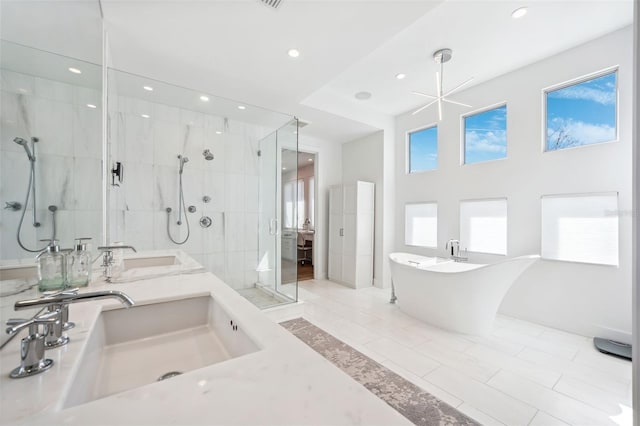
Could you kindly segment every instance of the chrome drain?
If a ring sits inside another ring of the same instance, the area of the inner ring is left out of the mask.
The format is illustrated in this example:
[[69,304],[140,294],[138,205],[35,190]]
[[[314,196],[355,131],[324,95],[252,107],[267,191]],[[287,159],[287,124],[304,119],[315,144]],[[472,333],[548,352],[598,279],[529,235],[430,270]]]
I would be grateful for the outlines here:
[[177,376],[182,374],[182,372],[176,371],[172,371],[167,373],[166,373],[158,378],[157,381],[161,381]]

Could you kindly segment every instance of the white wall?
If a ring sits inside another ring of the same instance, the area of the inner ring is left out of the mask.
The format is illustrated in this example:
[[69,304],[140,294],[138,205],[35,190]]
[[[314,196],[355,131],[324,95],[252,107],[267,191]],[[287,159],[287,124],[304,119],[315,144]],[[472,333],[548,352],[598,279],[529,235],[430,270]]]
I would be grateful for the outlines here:
[[378,286],[383,274],[383,251],[382,247],[383,235],[382,229],[383,225],[383,179],[384,163],[383,159],[384,137],[384,131],[378,131],[368,136],[343,144],[342,148],[343,168],[342,166],[343,184],[352,184],[359,180],[375,183],[375,214],[374,237],[374,281]]
[[[39,240],[51,238],[53,233],[51,215],[48,209],[49,204],[57,206],[56,219],[57,237],[62,248],[73,248],[74,238],[91,236],[94,249],[102,243],[101,142],[101,89],[84,87],[10,71],[3,69],[0,73],[1,84],[2,118],[0,124],[0,197],[3,202],[17,201],[25,208],[24,203],[29,180],[30,163],[22,147],[12,142],[16,136],[28,140],[32,137],[39,137],[35,150],[37,220],[42,224],[36,229],[32,224],[33,203],[29,200],[22,228],[21,237],[22,243],[31,250],[41,249],[47,245]],[[21,249],[16,242],[16,232],[23,210],[15,211],[0,208],[0,259],[34,258],[34,254]],[[93,104],[97,108],[89,108],[86,104]]]
[[299,150],[316,154],[315,167],[316,195],[316,204],[314,246],[314,278],[319,279],[326,279],[327,275],[329,212],[329,187],[341,183],[342,179],[342,151],[340,143],[306,136],[303,129],[299,130]]
[[[258,262],[260,165],[267,161],[267,156],[258,157],[257,150],[275,149],[275,144],[260,146],[260,141],[269,129],[233,120],[225,127],[221,117],[120,96],[110,100],[111,146],[111,161],[121,161],[124,166],[124,182],[118,187],[110,187],[111,241],[124,241],[140,250],[159,249],[179,249],[183,250],[235,289],[251,287],[259,280],[256,270]],[[187,206],[194,205],[198,211],[188,214],[191,235],[183,245],[174,244],[167,235],[167,207],[172,208],[170,227],[172,239],[183,242],[187,233],[186,221],[178,227],[179,167],[178,153],[190,159],[184,166],[183,179],[184,198]],[[199,220],[204,214],[214,221],[208,229],[199,226]],[[212,161],[204,160],[203,149],[208,149],[216,156]],[[275,177],[275,164],[266,163],[268,177]],[[208,204],[203,201],[204,195],[212,198]],[[150,118],[141,118],[141,113],[149,114]],[[222,135],[215,132],[224,128]]]
[[[619,191],[619,208],[624,212],[631,211],[631,135],[632,29],[628,27],[599,39],[456,94],[455,99],[472,105],[478,109],[502,102],[507,102],[508,159],[465,166],[460,166],[460,151],[461,115],[472,110],[446,104],[443,121],[439,123],[439,170],[410,175],[405,174],[406,132],[437,122],[437,108],[430,108],[415,116],[408,113],[398,117],[396,124],[396,247],[402,250],[428,255],[444,255],[444,244],[449,239],[459,237],[459,200],[499,197],[508,197],[508,257],[540,252],[540,197],[545,194]],[[500,309],[502,313],[590,336],[598,335],[628,342],[631,337],[631,215],[623,214],[620,218],[620,267],[615,267],[546,261],[540,261],[526,272],[514,285],[506,297]],[[542,89],[619,64],[619,142],[542,153]],[[438,249],[420,249],[404,245],[404,203],[418,201],[438,201]],[[472,255],[471,262],[488,262],[500,260],[500,256]]]

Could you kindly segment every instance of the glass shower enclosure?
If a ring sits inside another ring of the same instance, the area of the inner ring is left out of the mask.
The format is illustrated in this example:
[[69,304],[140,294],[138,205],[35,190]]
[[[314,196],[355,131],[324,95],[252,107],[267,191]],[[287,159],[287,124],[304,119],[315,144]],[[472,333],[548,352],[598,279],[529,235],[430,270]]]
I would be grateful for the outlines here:
[[286,161],[287,153],[298,151],[298,121],[296,118],[260,141],[259,186],[258,265],[257,269],[258,275],[255,291],[259,292],[252,301],[260,307],[266,308],[288,303],[296,302],[298,298],[296,248],[297,224],[291,219],[297,217],[297,192],[285,194],[288,182],[297,179],[297,162],[293,163]]

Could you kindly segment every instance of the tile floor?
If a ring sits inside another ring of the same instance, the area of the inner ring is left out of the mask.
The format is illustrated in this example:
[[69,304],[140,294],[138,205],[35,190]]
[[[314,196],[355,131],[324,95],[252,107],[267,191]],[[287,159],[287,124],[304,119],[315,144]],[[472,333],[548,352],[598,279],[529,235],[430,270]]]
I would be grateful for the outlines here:
[[[396,305],[388,304],[390,291],[373,288],[354,290],[326,280],[312,280],[300,282],[300,300],[304,318],[485,425],[595,425],[632,425],[631,394],[631,363],[601,354],[594,349],[590,338],[569,333],[504,316],[498,316],[493,333],[487,337],[470,336],[445,331],[418,321],[402,313]],[[276,321],[289,319],[287,308],[267,313]]]

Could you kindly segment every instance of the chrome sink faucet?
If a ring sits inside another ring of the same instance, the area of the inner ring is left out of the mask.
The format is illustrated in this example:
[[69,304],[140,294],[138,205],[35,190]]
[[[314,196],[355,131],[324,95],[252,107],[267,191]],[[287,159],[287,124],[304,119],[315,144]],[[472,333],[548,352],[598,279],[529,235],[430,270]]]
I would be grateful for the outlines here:
[[452,239],[447,241],[445,249],[450,256],[450,258],[456,262],[462,262],[469,261],[467,257],[460,256],[460,240]]
[[38,314],[30,319],[8,319],[6,332],[13,336],[20,332],[23,328],[28,328],[28,335],[22,339],[20,351],[20,366],[12,370],[9,375],[12,378],[22,378],[37,374],[47,370],[53,365],[54,361],[51,359],[46,359],[44,355],[45,351],[45,342],[46,332],[40,333],[39,325],[48,325],[56,322],[60,320],[60,311],[56,311],[46,313],[42,315]]
[[115,264],[116,259],[114,259],[114,250],[123,249],[129,249],[136,253],[137,251],[133,246],[125,245],[120,246],[101,246],[97,249],[102,253],[103,261],[101,266],[103,267],[103,275],[106,279],[107,282],[111,282],[113,275],[113,267]]
[[[15,302],[14,307],[16,311],[40,307],[42,308],[32,319],[10,319],[7,323],[8,327],[5,331],[11,335],[16,335],[20,330],[29,327],[29,335],[21,340],[21,365],[13,370],[10,375],[11,378],[21,378],[36,374],[49,369],[53,364],[53,360],[44,358],[44,350],[60,346],[69,343],[69,338],[62,335],[63,331],[69,328],[68,315],[68,304],[111,298],[119,299],[126,307],[134,306],[134,302],[129,296],[119,291],[99,291],[79,294],[77,288],[46,295],[36,299],[29,299]],[[41,334],[38,325],[45,325]],[[42,314],[44,310],[48,311]]]

